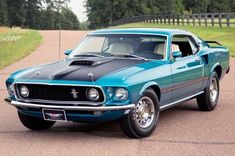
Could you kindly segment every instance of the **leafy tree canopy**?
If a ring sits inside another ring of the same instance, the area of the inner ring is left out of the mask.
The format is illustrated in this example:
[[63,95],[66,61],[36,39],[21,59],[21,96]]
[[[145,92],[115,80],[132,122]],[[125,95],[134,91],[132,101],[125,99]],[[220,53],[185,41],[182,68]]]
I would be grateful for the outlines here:
[[59,29],[60,27],[63,29],[80,29],[80,25],[79,21],[76,16],[71,10],[68,6],[68,4],[70,0],[0,0],[0,25],[25,27],[35,29]]
[[90,24],[90,28],[96,28],[100,26],[105,26],[110,24],[114,21],[120,19],[125,18],[142,15],[157,14],[183,14],[202,13],[206,13],[210,12],[214,13],[219,12],[235,12],[235,0],[110,0],[106,1],[102,0],[86,0],[86,5],[88,17]]

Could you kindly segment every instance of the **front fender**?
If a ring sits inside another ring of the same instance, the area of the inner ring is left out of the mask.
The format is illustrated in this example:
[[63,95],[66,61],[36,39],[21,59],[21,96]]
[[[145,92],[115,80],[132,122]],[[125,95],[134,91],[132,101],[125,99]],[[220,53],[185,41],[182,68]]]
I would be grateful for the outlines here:
[[158,86],[158,85],[155,81],[151,81],[147,83],[142,87],[142,88],[140,92],[140,96],[142,96],[143,92],[148,88],[152,86]]

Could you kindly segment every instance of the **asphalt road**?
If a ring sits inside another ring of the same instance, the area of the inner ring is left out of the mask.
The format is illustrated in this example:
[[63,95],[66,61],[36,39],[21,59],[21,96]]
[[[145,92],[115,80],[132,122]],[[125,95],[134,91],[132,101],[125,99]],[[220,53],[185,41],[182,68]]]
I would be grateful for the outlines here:
[[[235,67],[235,59],[231,59],[231,63],[232,68],[230,74],[225,77],[221,83],[221,91],[219,104],[214,112],[199,112],[195,100],[190,101],[168,110],[161,113],[159,125],[150,138],[140,140],[127,138],[121,131],[117,123],[113,122],[109,123],[90,124],[68,123],[58,123],[52,128],[46,131],[36,132],[30,131],[23,127],[18,119],[16,109],[2,100],[7,96],[6,89],[4,83],[9,74],[15,70],[36,65],[58,60],[58,31],[40,31],[45,40],[35,52],[12,65],[0,71],[0,155],[15,155],[27,155],[31,156],[44,155],[106,155],[152,155],[218,155],[235,155],[235,71],[233,67]],[[76,43],[88,32],[70,31],[62,31],[62,52],[67,48],[74,48]]]

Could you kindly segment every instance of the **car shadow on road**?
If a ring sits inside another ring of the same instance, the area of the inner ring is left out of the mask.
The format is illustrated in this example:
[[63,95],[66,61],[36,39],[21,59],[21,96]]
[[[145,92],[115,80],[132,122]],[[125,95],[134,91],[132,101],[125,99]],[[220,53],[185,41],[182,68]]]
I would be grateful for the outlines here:
[[[58,123],[49,130],[36,132],[41,134],[46,136],[47,135],[51,135],[52,133],[57,134],[57,135],[62,137],[65,133],[70,136],[74,134],[76,134],[76,136],[94,136],[98,137],[117,138],[127,138],[121,131],[121,130],[118,124],[118,121],[112,121],[112,122],[92,123],[75,123],[71,122],[65,123]],[[161,112],[161,118],[160,120],[164,121],[173,119],[177,119],[177,117],[179,117],[188,113],[192,113],[192,111],[199,112],[199,111],[196,104],[195,105],[195,101],[188,101],[190,102],[183,103],[179,105]],[[32,133],[36,133],[32,131],[31,131],[28,132]],[[161,125],[162,124],[157,125],[160,127]]]
[[[29,135],[44,137],[48,137],[52,135],[56,137],[63,137],[61,138],[68,137],[73,137],[77,138],[82,137],[96,137],[117,138],[127,138],[122,132],[118,124],[118,121],[111,121],[113,122],[92,123],[76,123],[72,122],[62,123],[56,123],[51,129],[43,131],[32,131],[28,130],[10,131],[4,131],[0,132],[1,133],[21,133],[31,136]],[[160,119],[160,124],[159,124],[157,129],[161,129],[161,125],[162,123],[169,124],[173,121],[181,118],[181,117],[194,112],[196,113],[200,113],[200,112],[197,107],[196,102],[195,100],[191,100],[193,101],[186,102],[161,112]],[[159,130],[158,133],[160,133]]]
[[174,107],[171,109],[168,110],[176,109],[174,110],[179,110],[180,112],[180,110],[184,111],[182,110],[189,111],[199,111],[198,107],[196,103],[196,100],[193,100],[186,102],[178,105]]

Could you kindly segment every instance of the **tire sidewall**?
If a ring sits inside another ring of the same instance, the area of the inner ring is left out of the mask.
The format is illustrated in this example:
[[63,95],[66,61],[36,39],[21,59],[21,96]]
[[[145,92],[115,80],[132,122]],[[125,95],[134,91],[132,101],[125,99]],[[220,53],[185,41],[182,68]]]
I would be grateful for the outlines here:
[[144,92],[140,99],[145,96],[149,97],[153,101],[155,109],[155,115],[153,120],[150,126],[146,128],[143,128],[138,125],[137,124],[135,120],[134,114],[134,110],[132,109],[129,114],[129,118],[130,124],[131,124],[133,129],[138,136],[142,137],[146,137],[150,135],[154,130],[158,122],[159,118],[160,111],[159,106],[159,104],[157,96],[153,90],[147,89],[149,90],[144,91]]
[[51,128],[55,123],[54,121],[45,121],[44,119],[30,116],[28,116],[24,114],[19,111],[18,112],[18,116],[22,124],[27,128],[31,130],[43,130]]

